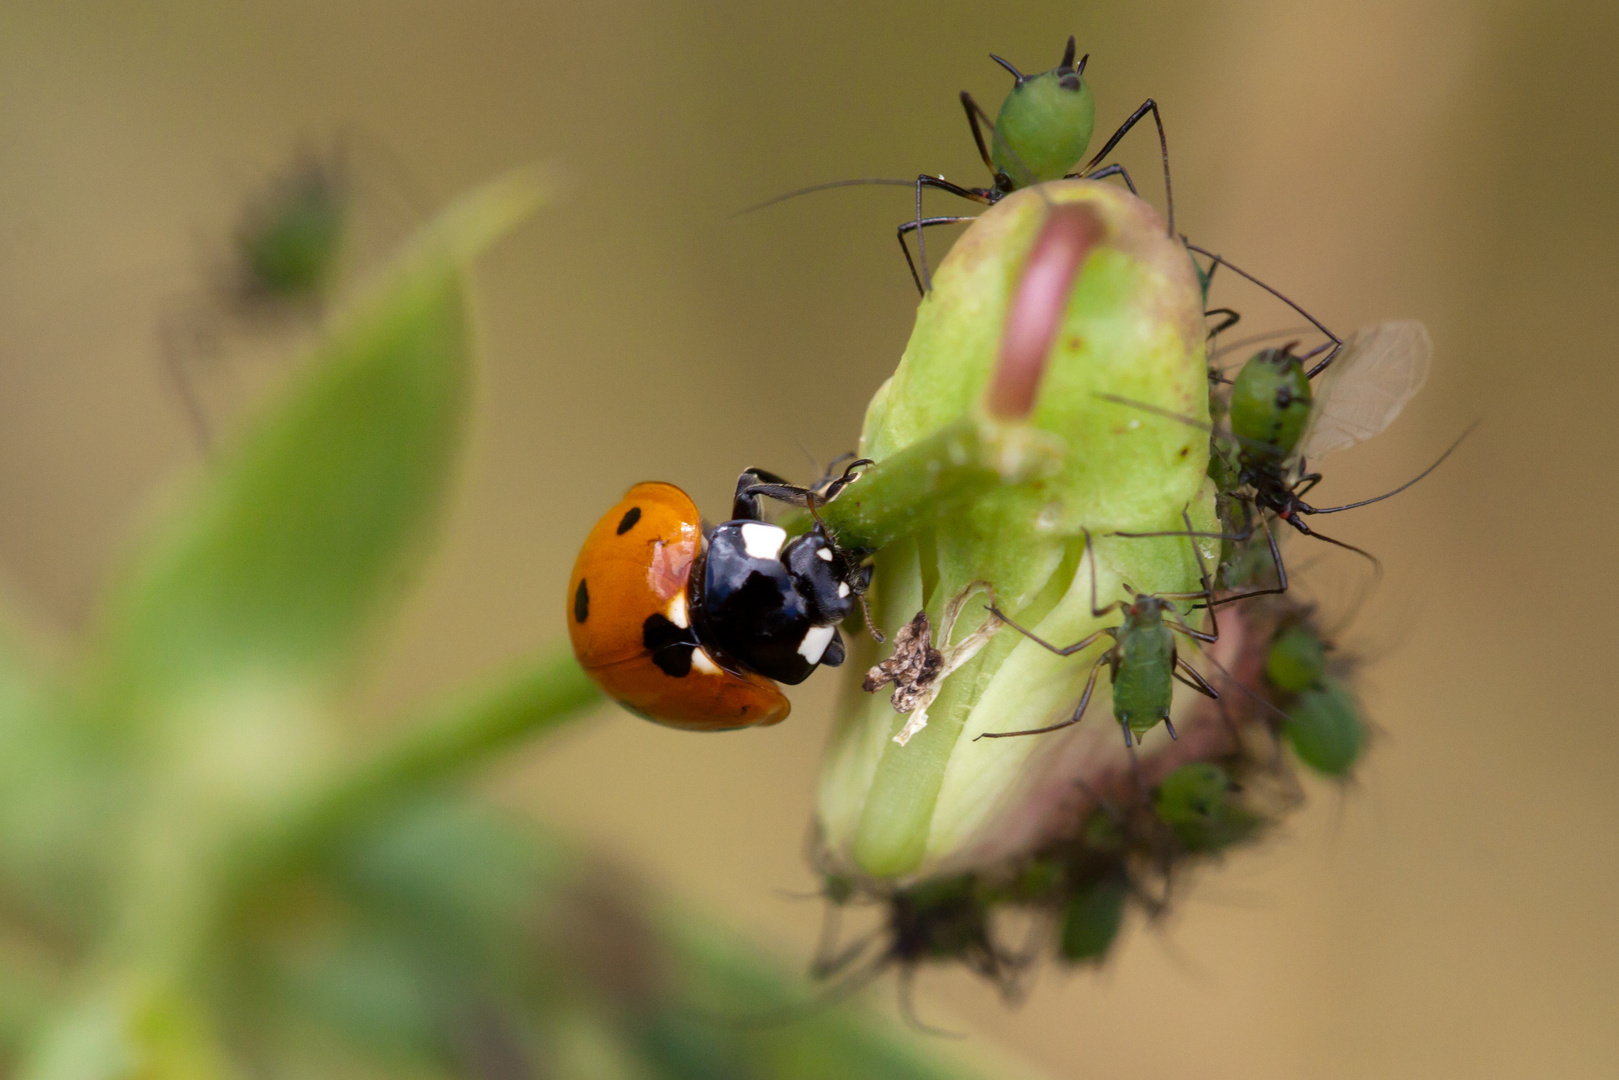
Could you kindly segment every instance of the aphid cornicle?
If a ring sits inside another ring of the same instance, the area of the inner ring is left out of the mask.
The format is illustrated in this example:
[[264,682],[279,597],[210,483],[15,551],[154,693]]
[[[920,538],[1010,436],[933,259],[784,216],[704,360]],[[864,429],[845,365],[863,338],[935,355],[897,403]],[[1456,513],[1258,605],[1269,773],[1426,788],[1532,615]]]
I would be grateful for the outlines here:
[[798,684],[821,665],[838,666],[845,654],[837,626],[856,606],[870,576],[857,554],[839,547],[820,523],[798,538],[761,519],[761,496],[812,507],[823,504],[857,476],[858,461],[837,478],[812,488],[799,488],[757,468],[744,471],[738,482],[731,520],[705,528],[693,500],[675,485],[655,482],[637,484],[592,529],[576,561],[568,587],[567,617],[573,649],[582,667],[615,701],[646,719],[687,730],[725,730],[778,723],[788,715],[789,703],[775,683]]

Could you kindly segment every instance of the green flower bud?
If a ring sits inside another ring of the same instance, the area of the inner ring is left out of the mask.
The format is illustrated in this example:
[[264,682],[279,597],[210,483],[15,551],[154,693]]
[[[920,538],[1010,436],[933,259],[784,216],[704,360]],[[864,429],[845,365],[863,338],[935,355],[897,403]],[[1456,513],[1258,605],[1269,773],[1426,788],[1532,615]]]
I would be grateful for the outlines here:
[[[819,822],[830,865],[870,880],[916,880],[1030,850],[1042,839],[1026,810],[1098,756],[1126,760],[1104,670],[1083,722],[1050,735],[975,741],[982,734],[1044,726],[1069,717],[1106,639],[1079,655],[1062,658],[993,620],[989,603],[1051,643],[1065,645],[1119,621],[1117,613],[1092,615],[1092,584],[1100,607],[1128,597],[1125,585],[1149,593],[1193,593],[1218,564],[1218,540],[1181,537],[1128,538],[1117,532],[1217,531],[1206,434],[1137,405],[1206,423],[1208,398],[1200,285],[1191,261],[1151,208],[1115,186],[1070,180],[1015,192],[984,213],[940,264],[898,368],[869,405],[859,453],[878,462],[869,476],[822,512],[843,537],[877,536],[873,495],[881,486],[915,493],[973,466],[969,448],[929,456],[929,449],[976,430],[983,446],[1018,442],[1039,448],[1039,468],[983,468],[981,483],[957,484],[926,513],[922,497],[898,495],[906,527],[882,536],[870,598],[875,618],[890,643],[903,627],[911,646],[938,652],[904,670],[928,670],[934,682],[900,698],[911,714],[899,714],[890,696],[861,688],[864,669],[889,654],[869,641],[854,648],[819,791]],[[893,680],[898,662],[872,672],[871,687]],[[839,512],[869,525],[848,533]],[[1182,655],[1196,661],[1189,641],[1177,639]],[[1168,737],[1159,724],[1146,748]],[[933,641],[914,642],[930,626]]]

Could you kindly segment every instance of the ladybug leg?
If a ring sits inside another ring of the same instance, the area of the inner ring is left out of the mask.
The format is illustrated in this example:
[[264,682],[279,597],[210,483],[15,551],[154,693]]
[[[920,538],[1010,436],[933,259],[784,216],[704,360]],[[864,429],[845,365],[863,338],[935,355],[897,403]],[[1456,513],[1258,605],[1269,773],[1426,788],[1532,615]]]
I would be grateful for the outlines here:
[[815,490],[820,493],[820,500],[824,503],[835,499],[842,489],[859,478],[861,470],[875,463],[870,459],[859,458],[849,462],[840,476],[832,478],[832,469],[840,462],[853,458],[853,454],[848,454],[841,458],[830,467],[827,474],[817,484]]
[[[762,511],[760,497],[784,498],[776,492],[804,493],[805,489],[792,486],[783,478],[764,470],[751,467],[740,473],[735,490],[732,520],[762,520]],[[805,505],[804,501],[797,501],[794,505]],[[782,500],[793,502],[790,497]]]
[[846,654],[845,646],[840,633],[834,628],[833,635],[823,654],[820,662],[823,667],[838,667],[844,662]]

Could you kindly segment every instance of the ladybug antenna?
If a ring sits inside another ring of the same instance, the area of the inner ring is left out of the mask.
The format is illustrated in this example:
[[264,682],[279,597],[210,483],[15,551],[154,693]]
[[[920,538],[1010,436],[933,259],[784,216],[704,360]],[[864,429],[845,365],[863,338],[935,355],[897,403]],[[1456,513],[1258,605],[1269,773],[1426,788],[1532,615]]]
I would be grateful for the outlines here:
[[994,54],[990,54],[990,58],[999,65],[1012,74],[1016,81],[1016,85],[1020,85],[1024,82],[1026,77],[1020,72],[1009,62],[1003,58]]
[[871,613],[865,590],[863,589],[856,594],[861,606],[864,619],[868,630],[875,642],[882,644],[885,640],[885,636],[875,625]]

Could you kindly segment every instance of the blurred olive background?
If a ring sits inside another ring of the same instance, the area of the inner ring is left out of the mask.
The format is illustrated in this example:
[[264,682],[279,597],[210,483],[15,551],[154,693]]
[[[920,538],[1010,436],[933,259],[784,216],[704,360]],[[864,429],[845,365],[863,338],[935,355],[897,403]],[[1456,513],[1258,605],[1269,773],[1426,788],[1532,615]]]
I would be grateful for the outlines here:
[[[1332,522],[1332,532],[1381,553],[1387,574],[1347,636],[1367,653],[1366,704],[1385,732],[1357,788],[1318,787],[1286,835],[1200,879],[1167,925],[1136,929],[1102,973],[1044,978],[1018,1012],[954,972],[923,976],[923,1014],[1012,1046],[1056,1075],[1260,1077],[1611,1075],[1619,1059],[1618,728],[1613,721],[1615,306],[1618,302],[1619,14],[1611,3],[1285,2],[707,4],[458,2],[25,5],[0,8],[0,549],[8,592],[54,635],[77,631],[99,581],[166,482],[199,460],[157,347],[161,321],[196,294],[242,203],[305,142],[347,135],[359,197],[379,247],[434,203],[513,162],[556,160],[573,183],[566,202],[484,262],[480,288],[487,358],[474,457],[439,561],[373,694],[379,704],[410,700],[560,634],[566,568],[591,521],[636,479],[671,479],[720,514],[737,470],[752,463],[799,476],[853,444],[866,399],[899,358],[916,300],[892,237],[909,195],[891,187],[827,193],[731,221],[732,210],[807,182],[928,172],[985,182],[955,95],[968,87],[993,111],[1009,80],[984,57],[992,49],[1029,71],[1052,66],[1071,31],[1090,54],[1100,139],[1148,94],[1164,107],[1182,229],[1285,288],[1337,328],[1408,315],[1428,322],[1438,350],[1430,387],[1386,436],[1333,462],[1323,501],[1365,497],[1412,475],[1475,417],[1485,424],[1442,470],[1401,499]],[[813,887],[801,851],[834,678],[798,690],[793,719],[778,729],[707,737],[669,732],[612,712],[529,755],[495,779],[496,796],[556,821],[677,895],[708,905],[794,960],[809,954],[819,909],[783,894]],[[259,336],[204,381],[222,421],[279,352]],[[1160,206],[1151,134],[1141,132],[1122,158]],[[1261,319],[1273,310],[1228,282],[1224,298]]]

